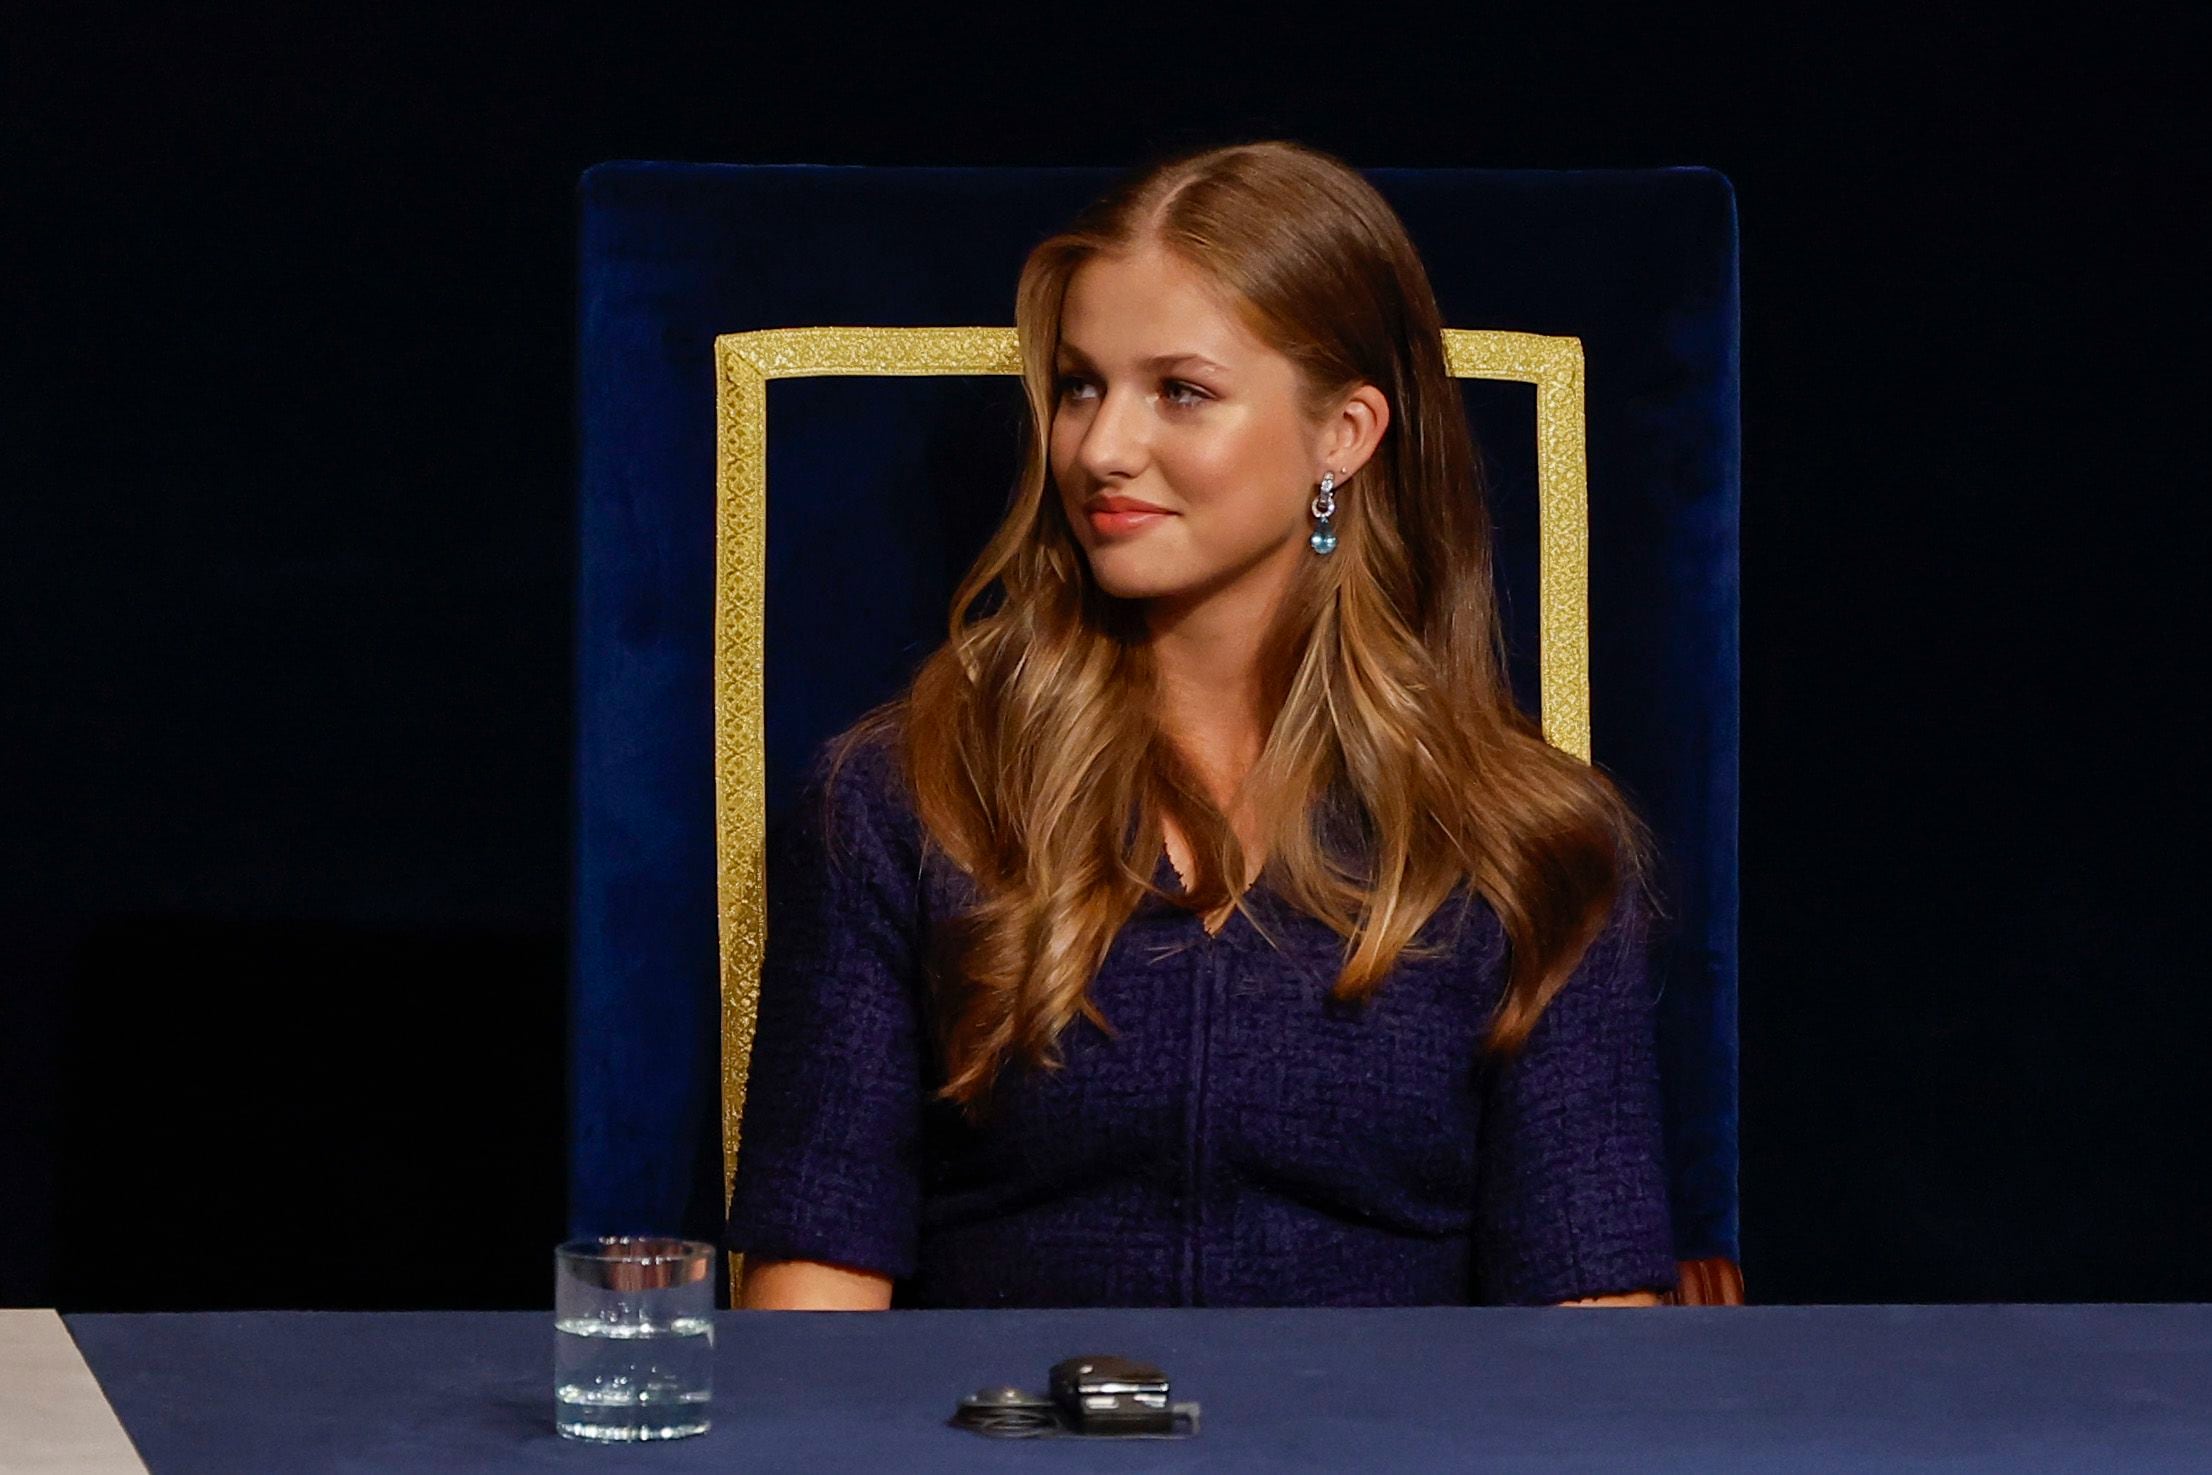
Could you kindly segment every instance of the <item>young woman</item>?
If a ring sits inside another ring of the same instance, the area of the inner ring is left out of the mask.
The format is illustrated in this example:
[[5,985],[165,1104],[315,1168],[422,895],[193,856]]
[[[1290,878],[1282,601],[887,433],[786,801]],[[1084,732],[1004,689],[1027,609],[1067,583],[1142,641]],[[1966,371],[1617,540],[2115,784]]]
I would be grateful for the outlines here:
[[1607,777],[1547,744],[1510,694],[1493,581],[1486,497],[1425,271],[1396,215],[1360,173],[1311,148],[1268,141],[1192,153],[1145,169],[1032,252],[1018,284],[1017,324],[1033,425],[1009,513],[952,600],[949,637],[902,692],[817,753],[802,802],[769,849],[767,952],[726,1246],[747,1253],[743,1307],[1402,1304],[1653,1304],[1675,1287],[1647,960],[1652,836]]

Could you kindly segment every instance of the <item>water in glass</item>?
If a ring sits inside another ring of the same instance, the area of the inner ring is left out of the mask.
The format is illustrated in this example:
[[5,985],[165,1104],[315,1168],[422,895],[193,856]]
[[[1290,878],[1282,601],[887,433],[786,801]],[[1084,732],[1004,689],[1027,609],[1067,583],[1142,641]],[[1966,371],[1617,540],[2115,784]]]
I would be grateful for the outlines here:
[[555,1395],[557,1429],[565,1436],[596,1441],[631,1441],[681,1438],[708,1430],[713,1345],[711,1247],[695,1241],[605,1237],[563,1245],[557,1253]]
[[712,1322],[706,1317],[678,1317],[663,1325],[622,1325],[581,1317],[556,1320],[556,1420],[561,1434],[595,1440],[644,1440],[682,1437],[706,1431],[711,1390]]

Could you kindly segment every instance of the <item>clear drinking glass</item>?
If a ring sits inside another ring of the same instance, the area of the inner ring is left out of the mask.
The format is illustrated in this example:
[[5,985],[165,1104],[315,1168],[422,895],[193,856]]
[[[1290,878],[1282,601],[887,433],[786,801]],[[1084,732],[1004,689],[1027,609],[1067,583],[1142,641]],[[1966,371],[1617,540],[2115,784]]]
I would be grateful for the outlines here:
[[606,1236],[566,1243],[556,1249],[556,1425],[563,1436],[596,1441],[631,1441],[679,1438],[707,1431],[712,1369],[713,1247],[703,1242],[653,1237]]

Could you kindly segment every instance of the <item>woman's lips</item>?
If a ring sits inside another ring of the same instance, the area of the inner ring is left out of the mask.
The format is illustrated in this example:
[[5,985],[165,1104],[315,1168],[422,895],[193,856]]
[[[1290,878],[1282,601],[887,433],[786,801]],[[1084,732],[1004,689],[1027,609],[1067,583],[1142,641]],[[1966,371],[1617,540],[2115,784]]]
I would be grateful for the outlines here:
[[1167,511],[1130,509],[1126,510],[1090,510],[1087,515],[1093,529],[1102,534],[1122,534],[1136,531],[1175,515]]

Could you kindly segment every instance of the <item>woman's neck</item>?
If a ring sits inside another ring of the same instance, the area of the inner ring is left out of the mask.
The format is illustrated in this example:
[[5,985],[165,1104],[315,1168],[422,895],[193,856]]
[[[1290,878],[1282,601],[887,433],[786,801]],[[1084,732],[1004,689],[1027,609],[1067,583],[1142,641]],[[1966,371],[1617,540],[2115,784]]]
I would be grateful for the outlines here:
[[1162,659],[1157,690],[1159,727],[1198,776],[1217,805],[1227,812],[1260,753],[1265,735],[1258,700],[1258,686],[1253,671],[1209,658],[1181,664]]
[[1261,564],[1230,585],[1191,596],[1161,597],[1147,601],[1145,612],[1157,678],[1157,717],[1163,730],[1198,771],[1225,812],[1263,747],[1268,724],[1259,665],[1264,641],[1295,564]]

